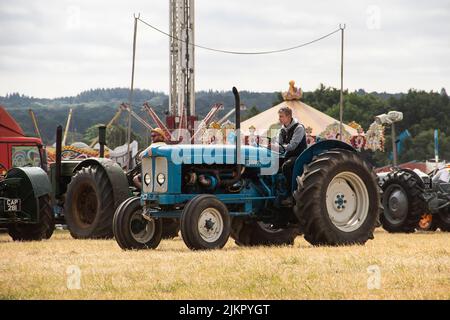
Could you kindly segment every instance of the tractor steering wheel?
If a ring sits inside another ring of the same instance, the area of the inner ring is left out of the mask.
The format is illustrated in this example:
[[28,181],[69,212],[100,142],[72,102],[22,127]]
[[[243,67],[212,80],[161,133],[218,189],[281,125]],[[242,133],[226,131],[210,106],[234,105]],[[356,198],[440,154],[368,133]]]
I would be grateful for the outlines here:
[[278,150],[280,150],[280,154],[284,154],[283,155],[286,153],[286,149],[282,144],[278,142],[279,147],[280,147],[282,148]]

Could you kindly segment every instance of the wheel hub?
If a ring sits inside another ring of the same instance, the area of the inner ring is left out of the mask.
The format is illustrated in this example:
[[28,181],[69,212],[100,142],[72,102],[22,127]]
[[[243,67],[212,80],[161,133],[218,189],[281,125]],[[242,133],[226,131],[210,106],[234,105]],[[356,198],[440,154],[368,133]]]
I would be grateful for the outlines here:
[[340,230],[346,232],[351,232],[358,229],[366,219],[369,209],[369,197],[367,189],[361,178],[356,174],[352,172],[341,172],[335,176],[328,186],[326,194],[326,204],[329,217],[332,223]]
[[198,222],[198,230],[201,238],[207,242],[214,242],[218,240],[223,232],[224,225],[221,214],[217,209],[213,208],[207,208],[200,214]]
[[389,194],[388,205],[388,210],[387,210],[390,216],[395,220],[402,220],[407,216],[408,212],[408,201],[406,193],[401,189],[399,188],[393,188],[392,192]]
[[130,221],[130,230],[133,237],[137,242],[142,243],[146,243],[150,241],[153,237],[155,233],[155,222],[153,219],[149,221],[143,217],[141,211],[135,211]]
[[338,193],[335,198],[334,207],[336,210],[340,212],[344,210],[345,209],[345,205],[347,202],[346,198],[345,200],[345,195],[341,193]]

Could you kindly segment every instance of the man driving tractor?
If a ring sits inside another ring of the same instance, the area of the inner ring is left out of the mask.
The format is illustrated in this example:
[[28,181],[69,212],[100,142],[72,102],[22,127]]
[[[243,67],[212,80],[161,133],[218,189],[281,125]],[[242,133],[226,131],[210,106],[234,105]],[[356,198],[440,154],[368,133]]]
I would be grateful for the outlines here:
[[[291,190],[292,174],[293,167],[297,158],[307,147],[305,129],[304,125],[298,122],[298,120],[294,119],[292,115],[292,110],[288,107],[283,107],[278,111],[281,127],[277,141],[280,146],[280,152],[284,154],[284,160],[281,169],[287,181],[287,190]],[[291,194],[290,196],[281,203],[284,205],[290,205],[294,202]]]

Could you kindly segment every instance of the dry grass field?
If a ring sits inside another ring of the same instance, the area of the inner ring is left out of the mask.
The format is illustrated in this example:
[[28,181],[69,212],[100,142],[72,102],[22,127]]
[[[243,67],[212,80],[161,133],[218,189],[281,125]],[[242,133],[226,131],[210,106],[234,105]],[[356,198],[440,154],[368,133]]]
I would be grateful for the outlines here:
[[[231,239],[223,250],[208,252],[193,252],[188,250],[180,238],[164,241],[157,250],[127,252],[121,251],[114,240],[73,240],[67,232],[59,231],[49,240],[41,242],[21,243],[11,241],[7,234],[0,234],[0,299],[392,299],[450,299],[450,234],[438,232],[393,235],[378,229],[374,239],[363,246],[333,248],[329,247],[312,247],[299,236],[293,247],[276,247],[240,248]],[[380,273],[379,289],[370,288],[374,274],[368,271],[369,266],[378,266]],[[70,271],[80,269],[80,288],[76,289],[78,277]]]

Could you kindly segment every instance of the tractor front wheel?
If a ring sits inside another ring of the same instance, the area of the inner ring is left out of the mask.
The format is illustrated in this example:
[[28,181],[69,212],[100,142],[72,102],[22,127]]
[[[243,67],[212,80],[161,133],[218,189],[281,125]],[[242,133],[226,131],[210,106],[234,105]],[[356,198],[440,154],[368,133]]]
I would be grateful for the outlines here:
[[298,188],[294,193],[295,203],[294,211],[299,221],[307,241],[314,245],[340,245],[363,244],[368,240],[373,238],[373,234],[380,211],[379,191],[374,175],[366,162],[354,152],[338,149],[326,152],[314,158],[312,162],[307,165],[302,176],[297,178]]
[[184,208],[181,217],[181,233],[183,240],[188,247],[193,250],[207,250],[223,248],[229,239],[231,228],[231,220],[226,206],[219,200],[215,196],[206,194],[195,196]]
[[404,171],[397,171],[389,173],[382,186],[383,194],[382,202],[384,208],[380,218],[383,228],[390,233],[411,233],[415,231],[422,217],[424,209],[424,205],[419,197],[421,191],[418,182],[414,176],[408,172]]
[[153,249],[157,248],[162,238],[162,220],[144,216],[139,197],[133,197],[124,201],[117,209],[114,215],[113,222],[113,230],[115,238],[120,247],[125,250],[140,249]]

